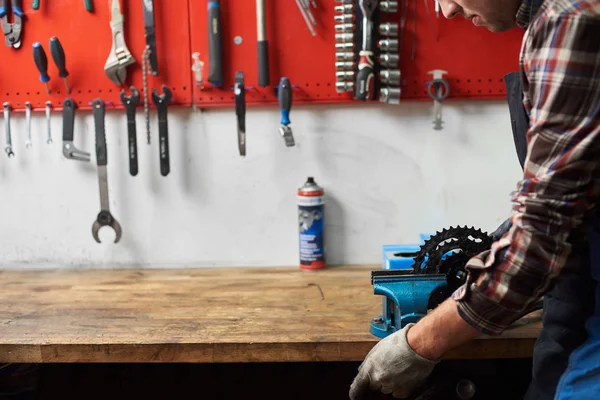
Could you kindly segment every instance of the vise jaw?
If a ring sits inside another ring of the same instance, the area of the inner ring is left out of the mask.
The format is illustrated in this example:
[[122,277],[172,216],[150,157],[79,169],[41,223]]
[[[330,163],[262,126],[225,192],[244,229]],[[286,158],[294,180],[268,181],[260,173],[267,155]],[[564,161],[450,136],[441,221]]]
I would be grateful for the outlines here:
[[437,307],[437,299],[442,299],[448,295],[447,279],[445,274],[431,274],[415,275],[412,270],[372,270],[371,279],[375,294],[384,296],[383,307],[383,313],[371,321],[371,333],[378,337],[383,338],[401,329],[409,323],[415,323],[426,315],[428,310]]

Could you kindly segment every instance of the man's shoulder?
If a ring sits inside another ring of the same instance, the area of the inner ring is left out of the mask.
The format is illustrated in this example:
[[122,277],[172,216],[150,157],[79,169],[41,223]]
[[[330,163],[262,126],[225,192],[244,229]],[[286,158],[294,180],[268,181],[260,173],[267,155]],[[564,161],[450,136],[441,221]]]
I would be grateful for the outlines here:
[[543,5],[540,17],[541,20],[555,20],[561,18],[578,18],[578,17],[598,19],[598,23],[600,23],[600,0],[546,0]]

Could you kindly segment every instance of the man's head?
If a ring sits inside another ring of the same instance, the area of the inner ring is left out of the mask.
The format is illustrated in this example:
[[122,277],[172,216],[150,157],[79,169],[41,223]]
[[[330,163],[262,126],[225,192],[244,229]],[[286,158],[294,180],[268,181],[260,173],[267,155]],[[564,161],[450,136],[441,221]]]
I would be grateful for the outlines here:
[[446,18],[452,18],[457,15],[461,15],[467,19],[470,19],[475,25],[484,27],[493,32],[500,32],[505,31],[515,26],[516,20],[516,14],[523,0],[439,0],[443,13]]

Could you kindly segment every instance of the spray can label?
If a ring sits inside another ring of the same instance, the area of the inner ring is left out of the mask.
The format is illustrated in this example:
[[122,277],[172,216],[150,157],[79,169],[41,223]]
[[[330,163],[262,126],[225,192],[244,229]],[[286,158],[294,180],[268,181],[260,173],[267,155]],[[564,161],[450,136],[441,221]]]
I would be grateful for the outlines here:
[[315,184],[313,179],[310,177],[306,184],[298,190],[299,241],[300,263],[300,268],[305,269],[320,269],[325,267],[324,232],[325,221],[324,206],[324,190]]

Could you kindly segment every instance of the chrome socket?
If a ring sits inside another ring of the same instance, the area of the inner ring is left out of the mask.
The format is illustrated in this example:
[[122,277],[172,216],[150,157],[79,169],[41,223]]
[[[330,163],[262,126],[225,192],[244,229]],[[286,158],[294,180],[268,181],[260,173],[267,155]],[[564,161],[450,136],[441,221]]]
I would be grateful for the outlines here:
[[381,70],[380,73],[380,80],[383,84],[392,85],[399,85],[400,83],[401,78],[401,74],[400,70],[391,70],[385,69],[387,70]]
[[337,52],[345,52],[349,51],[353,52],[355,49],[355,44],[352,42],[348,42],[344,43],[336,43],[335,46]]
[[353,70],[354,70],[355,66],[356,66],[355,62],[351,61],[340,61],[335,63],[336,67],[336,71]]
[[379,25],[379,32],[382,36],[393,37],[398,37],[399,27],[400,26],[396,23],[385,23]]
[[351,92],[354,90],[354,82],[338,81],[336,83],[336,92],[340,93]]
[[354,15],[352,14],[341,14],[339,15],[335,15],[334,17],[334,21],[337,23],[345,24],[348,23],[353,23],[354,21]]
[[354,41],[354,34],[352,33],[337,33],[335,36],[336,41],[337,43],[352,42]]
[[351,4],[353,3],[353,0],[336,0],[336,3]]
[[351,81],[354,79],[355,73],[354,71],[337,71],[336,74],[336,81]]
[[336,61],[354,61],[355,57],[354,53],[350,52],[337,52],[336,55]]
[[382,53],[378,58],[379,64],[384,67],[388,68],[392,68],[396,67],[397,68],[399,64],[399,58],[400,58],[398,54],[388,53]]
[[398,11],[398,1],[394,0],[387,0],[389,1],[384,1],[380,2],[380,10],[385,13],[397,13]]
[[381,50],[382,51],[393,52],[397,52],[399,48],[399,41],[396,39],[383,39],[378,42],[378,45]]
[[380,102],[384,103],[393,104],[399,104],[400,102],[401,92],[401,88],[383,87],[380,90]]
[[351,23],[348,23],[344,24],[337,24],[335,25],[335,29],[336,33],[347,33],[354,32],[355,28],[355,25]]
[[345,4],[337,6],[336,5],[334,9],[336,14],[352,14],[354,10],[354,7],[352,3],[348,3],[350,4]]

